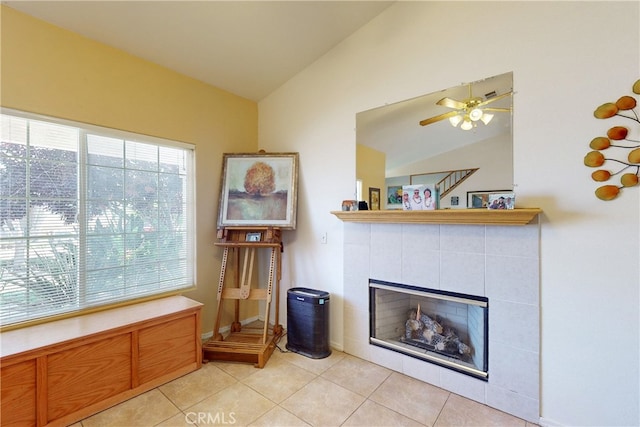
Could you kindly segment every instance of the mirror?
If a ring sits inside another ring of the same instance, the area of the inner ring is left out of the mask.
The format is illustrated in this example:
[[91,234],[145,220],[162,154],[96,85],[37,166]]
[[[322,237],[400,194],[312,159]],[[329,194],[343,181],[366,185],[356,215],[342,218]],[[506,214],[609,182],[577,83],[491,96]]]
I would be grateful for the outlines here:
[[[462,171],[473,171],[449,188],[440,187],[440,199],[439,208],[467,208],[467,194],[472,192],[509,191],[513,189],[512,93],[513,73],[504,74],[465,84],[400,102],[361,112],[356,114],[356,178],[362,181],[364,195],[368,193],[368,188],[380,188],[381,209],[402,209],[401,205],[392,202],[398,197],[391,193],[403,185],[417,184],[445,186],[441,180],[456,174],[463,175]],[[481,120],[473,121],[470,131],[461,129],[461,123],[454,127],[448,117],[456,115],[463,103],[474,97],[485,114],[493,114],[487,125]],[[437,118],[424,126],[419,123],[433,117]],[[439,101],[446,98],[450,101]]]

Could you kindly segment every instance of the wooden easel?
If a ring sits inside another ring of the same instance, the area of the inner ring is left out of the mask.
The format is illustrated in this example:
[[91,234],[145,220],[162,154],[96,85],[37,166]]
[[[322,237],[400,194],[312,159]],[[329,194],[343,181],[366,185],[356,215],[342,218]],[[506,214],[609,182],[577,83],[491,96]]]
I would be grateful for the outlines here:
[[[262,369],[273,352],[277,341],[282,335],[283,329],[279,322],[279,285],[281,277],[281,253],[282,249],[281,230],[275,227],[228,227],[217,230],[219,242],[214,245],[224,247],[220,276],[217,293],[217,315],[212,338],[203,344],[203,360],[222,360],[254,363],[256,367]],[[261,333],[243,332],[239,319],[239,307],[242,300],[265,300],[264,326]],[[271,249],[267,289],[251,289],[251,281],[256,249],[264,248]],[[224,338],[219,331],[222,314],[222,300],[235,300],[235,315],[230,334]],[[236,268],[235,287],[225,287],[225,276],[230,250],[236,255]],[[268,331],[272,295],[275,283],[275,324],[272,331]],[[240,277],[240,265],[242,257],[242,272]]]

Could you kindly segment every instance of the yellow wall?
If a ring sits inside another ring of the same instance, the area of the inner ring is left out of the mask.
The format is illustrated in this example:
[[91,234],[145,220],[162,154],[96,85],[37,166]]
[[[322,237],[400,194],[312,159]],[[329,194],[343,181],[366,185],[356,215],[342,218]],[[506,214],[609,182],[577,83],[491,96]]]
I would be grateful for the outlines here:
[[356,179],[362,180],[363,199],[369,202],[369,187],[380,188],[380,197],[381,203],[380,208],[384,209],[386,204],[381,202],[386,200],[385,175],[385,169],[386,157],[384,153],[360,144],[356,144]]
[[[213,245],[215,241],[222,154],[226,152],[254,152],[258,150],[257,122],[258,112],[256,103],[179,74],[121,51],[82,37],[6,7],[1,6],[1,48],[0,103],[4,107],[196,144],[197,200],[197,289],[185,295],[206,304],[203,313],[203,332],[212,331],[215,312],[216,293],[220,270],[221,250]],[[243,305],[242,318],[257,314],[257,304]]]

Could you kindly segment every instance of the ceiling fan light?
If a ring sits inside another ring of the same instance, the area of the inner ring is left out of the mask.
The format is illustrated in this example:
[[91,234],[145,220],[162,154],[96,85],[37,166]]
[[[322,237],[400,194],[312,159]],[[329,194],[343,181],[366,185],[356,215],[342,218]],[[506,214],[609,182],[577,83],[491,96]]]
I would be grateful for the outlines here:
[[472,122],[466,119],[462,122],[461,129],[465,130],[469,130],[473,128],[473,126]]
[[476,121],[480,120],[483,115],[483,111],[482,110],[478,108],[475,108],[469,112],[469,117],[472,121]]
[[451,117],[448,119],[453,127],[457,127],[457,126],[462,120],[463,119],[462,116],[458,115]]
[[491,114],[484,113],[481,118],[481,121],[486,125],[491,121],[494,116],[495,115]]

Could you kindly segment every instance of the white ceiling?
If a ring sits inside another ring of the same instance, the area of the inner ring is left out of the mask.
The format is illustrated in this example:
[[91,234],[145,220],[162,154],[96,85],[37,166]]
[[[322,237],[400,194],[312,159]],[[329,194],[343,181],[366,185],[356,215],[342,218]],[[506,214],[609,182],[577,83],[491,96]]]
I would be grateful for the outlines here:
[[5,5],[55,25],[61,27],[246,98],[256,101],[261,100],[391,5],[393,1],[2,1]]

